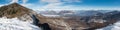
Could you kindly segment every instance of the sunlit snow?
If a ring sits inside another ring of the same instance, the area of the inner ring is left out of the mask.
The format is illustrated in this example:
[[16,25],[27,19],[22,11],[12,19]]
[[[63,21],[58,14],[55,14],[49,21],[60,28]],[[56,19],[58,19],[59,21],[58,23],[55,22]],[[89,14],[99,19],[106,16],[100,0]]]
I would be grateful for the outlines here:
[[9,19],[5,18],[0,18],[0,30],[40,30],[40,28],[27,22],[25,22],[21,21],[16,18]]
[[120,21],[118,22],[117,22],[112,25],[99,29],[96,30],[120,30]]
[[50,15],[42,14],[43,16],[50,17],[60,17],[60,15]]

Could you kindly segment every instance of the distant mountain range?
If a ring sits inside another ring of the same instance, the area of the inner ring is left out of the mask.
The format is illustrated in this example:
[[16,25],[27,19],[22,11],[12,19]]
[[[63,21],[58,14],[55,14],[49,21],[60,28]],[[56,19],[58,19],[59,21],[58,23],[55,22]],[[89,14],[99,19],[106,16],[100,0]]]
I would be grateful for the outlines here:
[[60,11],[41,11],[38,13],[42,14],[55,15],[63,15],[61,16],[69,15],[82,16],[97,16],[102,15],[106,13],[114,11],[115,10],[74,10],[76,11],[72,10],[74,11],[70,10],[62,10]]

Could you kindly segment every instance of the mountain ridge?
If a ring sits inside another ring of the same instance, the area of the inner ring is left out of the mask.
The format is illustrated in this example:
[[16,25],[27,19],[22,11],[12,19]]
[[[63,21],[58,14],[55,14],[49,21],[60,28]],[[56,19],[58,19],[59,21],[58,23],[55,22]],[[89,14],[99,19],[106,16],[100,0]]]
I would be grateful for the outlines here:
[[25,14],[29,14],[32,10],[20,5],[16,3],[12,3],[12,4],[0,7],[0,17],[5,16],[8,18],[12,18],[17,16],[21,16]]

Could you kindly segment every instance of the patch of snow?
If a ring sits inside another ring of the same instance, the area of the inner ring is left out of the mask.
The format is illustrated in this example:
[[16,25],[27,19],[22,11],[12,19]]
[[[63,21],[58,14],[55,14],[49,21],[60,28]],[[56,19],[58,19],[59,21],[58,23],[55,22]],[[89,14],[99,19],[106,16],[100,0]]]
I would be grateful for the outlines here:
[[60,17],[60,15],[50,15],[42,14],[43,16],[50,17]]
[[42,30],[40,28],[34,25],[29,23],[30,22],[25,22],[21,21],[17,18],[8,19],[4,17],[2,18],[0,18],[0,30]]
[[112,25],[99,29],[95,29],[98,30],[120,30],[120,21],[118,22],[117,22]]
[[106,20],[100,19],[92,19],[88,22],[92,22],[101,23],[108,22]]

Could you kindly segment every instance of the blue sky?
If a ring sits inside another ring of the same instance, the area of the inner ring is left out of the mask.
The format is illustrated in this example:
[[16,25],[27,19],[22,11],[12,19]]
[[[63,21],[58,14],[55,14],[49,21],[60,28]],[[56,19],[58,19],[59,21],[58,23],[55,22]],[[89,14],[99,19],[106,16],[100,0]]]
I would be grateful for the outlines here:
[[105,10],[120,10],[120,0],[0,0],[0,6],[7,5],[5,4],[10,4],[15,2],[20,4],[31,9],[36,10],[48,10],[46,9],[55,10],[95,10],[93,9],[98,10],[102,9]]

